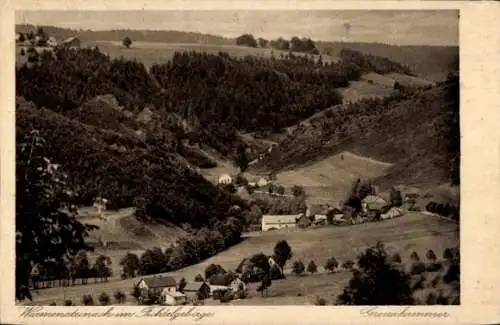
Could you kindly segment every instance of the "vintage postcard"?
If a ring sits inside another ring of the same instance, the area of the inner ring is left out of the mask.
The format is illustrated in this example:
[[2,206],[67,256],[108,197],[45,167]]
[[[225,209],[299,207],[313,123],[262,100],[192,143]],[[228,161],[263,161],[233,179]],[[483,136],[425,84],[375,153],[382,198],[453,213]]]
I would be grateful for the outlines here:
[[497,276],[493,275],[499,252],[494,232],[498,219],[492,202],[498,202],[498,111],[499,39],[492,29],[500,11],[495,3],[441,2],[229,2],[120,3],[103,1],[77,3],[24,1],[23,5],[11,2],[2,13],[2,241],[2,290],[0,314],[2,323],[167,322],[211,324],[296,323],[488,323],[500,320]]

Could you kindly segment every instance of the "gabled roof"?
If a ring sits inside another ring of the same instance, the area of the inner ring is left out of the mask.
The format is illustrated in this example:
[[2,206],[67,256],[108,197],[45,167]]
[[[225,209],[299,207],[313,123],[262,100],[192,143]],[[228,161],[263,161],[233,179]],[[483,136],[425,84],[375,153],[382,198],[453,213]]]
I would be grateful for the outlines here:
[[209,285],[205,282],[190,282],[184,287],[184,291],[191,292],[196,292],[200,290],[204,285],[208,286]]
[[155,288],[170,287],[174,287],[177,285],[175,280],[173,277],[165,276],[155,276],[153,277],[149,277],[141,279],[146,283],[146,285],[150,288]]
[[72,40],[77,40],[77,37],[70,37],[66,39],[65,38],[64,43],[68,43],[74,41]]

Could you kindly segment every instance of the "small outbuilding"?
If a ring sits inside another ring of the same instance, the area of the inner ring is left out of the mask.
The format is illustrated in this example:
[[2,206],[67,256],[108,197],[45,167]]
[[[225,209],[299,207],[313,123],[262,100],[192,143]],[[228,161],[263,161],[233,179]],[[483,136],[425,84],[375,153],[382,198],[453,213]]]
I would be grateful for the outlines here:
[[218,183],[223,185],[227,185],[232,183],[232,179],[230,175],[228,174],[224,174],[220,176],[218,180]]

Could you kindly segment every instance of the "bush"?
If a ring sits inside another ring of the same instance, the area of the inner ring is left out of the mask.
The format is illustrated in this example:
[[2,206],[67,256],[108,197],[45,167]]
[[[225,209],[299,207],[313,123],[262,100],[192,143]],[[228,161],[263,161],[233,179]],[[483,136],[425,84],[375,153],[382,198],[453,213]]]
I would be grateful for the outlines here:
[[72,300],[68,299],[66,301],[65,299],[64,306],[73,306],[73,304]]
[[396,253],[392,256],[391,261],[394,263],[400,264],[402,263],[402,259],[400,255],[398,254],[400,253]]
[[87,294],[82,297],[82,301],[85,306],[90,306],[94,305],[94,301],[92,295],[88,294]]
[[437,262],[432,262],[427,265],[427,271],[430,272],[437,272],[443,269],[443,265],[441,263]]
[[346,305],[408,305],[414,302],[410,285],[410,279],[408,275],[394,267],[390,262],[384,247],[380,242],[376,246],[368,248],[366,251],[358,256],[358,260],[359,270],[355,270],[353,276],[344,290],[337,300],[337,304]]
[[307,268],[307,272],[311,273],[312,274],[316,273],[317,271],[317,267],[315,263],[311,260],[308,265]]
[[410,274],[413,275],[419,275],[427,271],[426,265],[424,263],[420,262],[415,262],[413,263],[412,264]]
[[302,186],[294,185],[292,188],[292,192],[295,197],[300,197],[304,195],[305,195],[305,191],[303,187]]
[[435,262],[437,258],[436,255],[432,249],[429,249],[426,254],[426,257],[429,261],[434,262]]
[[126,295],[120,290],[116,290],[114,293],[114,297],[116,301],[118,304],[122,304],[124,303],[126,299]]
[[233,300],[233,294],[229,291],[225,291],[220,298],[220,302],[223,303],[227,303]]
[[137,302],[139,302],[141,295],[141,293],[139,287],[136,285],[134,285],[130,294],[136,301]]
[[54,301],[50,303],[49,306],[56,306],[56,302]]
[[333,272],[338,266],[338,261],[334,258],[336,257],[330,257],[325,264],[324,268],[330,272]]
[[344,262],[343,261],[342,268],[343,268],[347,270],[352,270],[355,264],[352,260],[348,260]]
[[426,280],[425,275],[421,274],[416,276],[415,275],[414,282],[412,288],[413,291],[420,290],[425,288],[425,282]]
[[317,296],[314,304],[317,305],[322,306],[326,305],[326,301],[325,299],[318,296]]
[[195,282],[203,282],[204,280],[203,276],[201,274],[197,274],[194,279]]
[[415,262],[419,262],[420,260],[420,258],[417,252],[412,252],[411,256],[410,254],[410,259]]
[[296,275],[300,275],[304,273],[305,269],[305,267],[302,261],[298,260],[293,263],[293,273]]
[[110,298],[108,294],[104,292],[102,292],[99,297],[99,301],[101,305],[106,306],[104,305],[109,305],[110,301]]
[[210,278],[214,275],[219,274],[226,274],[226,272],[222,266],[213,264],[210,264],[205,270],[205,279],[209,279]]
[[426,304],[429,305],[436,305],[437,303],[437,297],[434,293],[430,292],[432,293],[429,293],[426,299]]

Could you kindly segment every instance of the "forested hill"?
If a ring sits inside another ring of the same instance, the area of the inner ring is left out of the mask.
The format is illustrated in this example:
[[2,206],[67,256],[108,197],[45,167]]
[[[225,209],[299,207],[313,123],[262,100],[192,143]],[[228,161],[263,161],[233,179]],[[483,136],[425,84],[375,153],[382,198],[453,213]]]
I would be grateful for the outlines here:
[[167,220],[177,224],[187,223],[195,227],[205,226],[228,218],[231,205],[242,203],[232,198],[230,194],[218,189],[177,159],[175,155],[159,146],[152,146],[131,135],[82,123],[49,110],[36,108],[33,104],[18,97],[16,101],[16,135],[19,143],[34,130],[38,130],[46,145],[45,154],[54,162],[60,164],[79,195],[77,202],[84,205],[91,205],[97,196],[108,198],[110,209],[137,205],[139,201],[144,201],[144,208],[150,217]]
[[415,45],[407,45],[403,46],[375,43],[335,42],[324,42],[318,41],[315,46],[323,53],[330,55],[336,56],[343,50],[348,49],[366,54],[383,57],[395,62],[398,62],[407,66],[418,75],[427,79],[437,81],[444,81],[448,73],[458,69],[459,59],[459,51],[458,46],[437,46]]
[[305,124],[299,123],[291,135],[279,144],[279,149],[267,158],[264,162],[272,168],[280,170],[292,169],[296,166],[302,166],[343,151],[347,151],[393,164],[388,174],[377,182],[383,186],[398,183],[420,185],[436,185],[450,182],[459,184],[459,150],[460,146],[459,131],[459,105],[458,76],[452,74],[446,81],[434,86],[412,92],[397,91],[385,98],[365,99],[355,103],[340,105],[328,109]]

